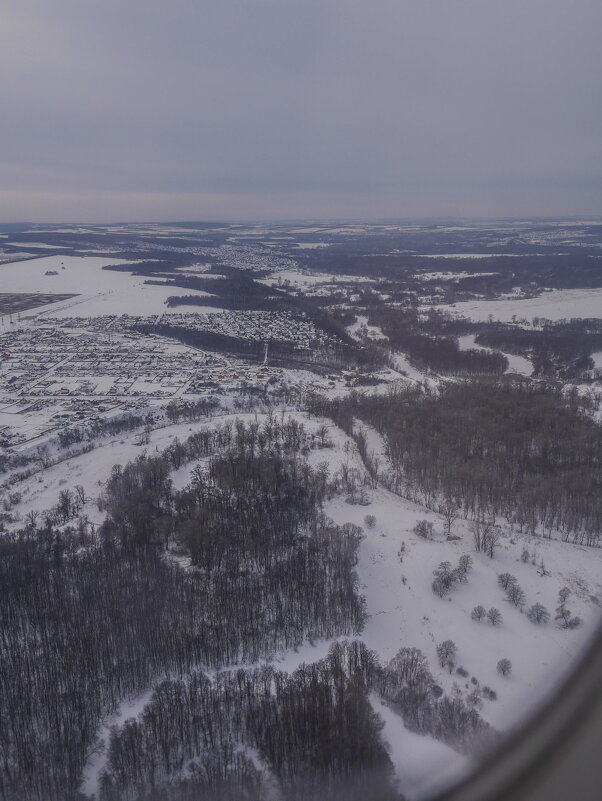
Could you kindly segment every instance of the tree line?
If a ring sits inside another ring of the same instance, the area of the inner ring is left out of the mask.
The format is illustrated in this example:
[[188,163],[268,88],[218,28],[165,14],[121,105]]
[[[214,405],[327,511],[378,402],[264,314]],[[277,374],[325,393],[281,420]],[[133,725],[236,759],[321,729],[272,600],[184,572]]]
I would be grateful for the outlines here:
[[317,414],[328,415],[349,434],[356,417],[374,426],[385,438],[392,471],[382,478],[396,491],[437,511],[447,503],[470,519],[504,518],[522,531],[547,536],[558,530],[563,539],[587,545],[598,545],[602,531],[602,499],[599,489],[602,478],[602,426],[586,413],[589,400],[550,384],[507,378],[500,380],[477,380],[449,383],[434,390],[414,385],[382,395],[353,394],[344,399],[310,398],[309,409]]

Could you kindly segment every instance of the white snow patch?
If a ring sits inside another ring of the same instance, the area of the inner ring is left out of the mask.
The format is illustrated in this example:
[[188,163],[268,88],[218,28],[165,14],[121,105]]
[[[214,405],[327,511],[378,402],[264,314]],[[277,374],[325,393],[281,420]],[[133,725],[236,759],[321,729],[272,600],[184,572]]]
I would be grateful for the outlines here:
[[[168,309],[165,304],[168,297],[179,294],[177,288],[147,284],[148,276],[135,276],[128,272],[101,269],[105,266],[115,264],[131,264],[134,270],[136,262],[119,259],[95,257],[57,255],[0,265],[0,288],[15,293],[66,293],[79,295],[69,300],[43,306],[36,316],[51,316],[55,317],[117,315],[125,314],[146,315],[168,313],[178,308]],[[197,290],[186,290],[187,294],[206,296],[210,293]],[[46,275],[49,271],[57,274]],[[36,312],[26,314],[31,317]]]
[[497,320],[510,322],[515,314],[518,319],[526,319],[530,321],[534,317],[546,318],[555,321],[574,318],[602,318],[602,289],[578,289],[574,290],[551,290],[536,298],[516,298],[501,300],[483,300],[460,302],[456,304],[436,306],[440,311],[451,311],[476,321],[486,321],[490,315]]

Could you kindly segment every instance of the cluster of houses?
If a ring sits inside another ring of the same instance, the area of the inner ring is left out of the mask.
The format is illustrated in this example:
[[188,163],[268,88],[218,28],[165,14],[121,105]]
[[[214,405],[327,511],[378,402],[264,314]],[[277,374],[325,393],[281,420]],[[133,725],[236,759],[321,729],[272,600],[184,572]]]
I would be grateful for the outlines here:
[[284,311],[257,311],[237,310],[217,313],[201,314],[186,314],[172,313],[163,315],[160,320],[185,329],[214,333],[251,341],[288,343],[296,348],[305,350],[324,344],[328,341],[328,336],[322,331],[316,328],[312,321],[302,315]]
[[[176,344],[164,338],[131,331],[131,326],[146,318],[124,316],[126,319],[112,317],[76,318],[30,322],[0,334],[0,428],[3,446],[22,444],[55,429],[78,424],[96,414],[102,415],[114,410],[156,405],[173,398],[208,396],[252,388],[259,391],[292,382],[284,370],[264,364],[250,364]],[[275,334],[303,345],[314,338],[312,323],[294,318],[299,327],[293,331],[293,316],[243,312],[240,320],[236,314],[207,316],[237,320],[227,328],[231,335],[249,337],[257,330],[267,339],[266,326]]]

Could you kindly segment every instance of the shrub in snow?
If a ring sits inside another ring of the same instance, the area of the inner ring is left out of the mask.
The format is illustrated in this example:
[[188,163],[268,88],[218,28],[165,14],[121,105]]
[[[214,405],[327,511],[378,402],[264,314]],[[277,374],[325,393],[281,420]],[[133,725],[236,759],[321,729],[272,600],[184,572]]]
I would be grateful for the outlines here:
[[399,561],[403,563],[403,559],[406,553],[406,546],[405,541],[402,541],[398,552]]
[[527,613],[527,616],[530,621],[537,624],[544,624],[548,622],[550,618],[549,612],[547,610],[541,603],[536,603],[531,606]]
[[457,653],[457,648],[453,641],[447,640],[437,645],[436,649],[439,662],[441,667],[446,667],[451,671],[453,669],[454,659]]
[[479,709],[482,707],[481,692],[476,688],[466,696],[466,702],[468,706],[474,709]]
[[506,596],[509,601],[518,608],[522,610],[526,602],[526,596],[524,592],[518,584],[514,583],[509,585],[506,592]]
[[440,563],[439,567],[433,572],[435,578],[432,584],[433,592],[442,598],[452,590],[455,584],[459,581],[467,582],[467,575],[472,567],[472,558],[468,555],[464,555],[460,557],[458,565],[455,569],[452,569],[451,563],[447,561]]
[[414,533],[424,539],[428,539],[432,538],[433,534],[433,523],[426,520],[419,520],[413,529]]
[[374,515],[370,514],[364,517],[364,522],[365,524],[368,529],[372,529],[375,527],[376,523],[376,518]]
[[458,667],[456,671],[457,674],[462,676],[463,677],[468,677],[469,674],[467,670],[462,667]]
[[566,606],[566,602],[570,595],[570,591],[566,586],[559,591],[558,606],[556,612],[555,619],[560,627],[568,629],[574,629],[580,626],[582,621],[578,616],[573,616],[571,611]]
[[435,578],[432,584],[433,592],[442,598],[450,592],[457,580],[456,572],[453,570],[450,562],[444,560],[433,573]]
[[498,584],[502,589],[507,590],[510,585],[518,583],[516,579],[512,574],[506,573],[498,575]]
[[502,620],[502,616],[499,610],[492,607],[487,613],[487,618],[491,625],[495,626],[501,624]]
[[469,554],[463,554],[459,559],[458,566],[456,569],[457,576],[460,581],[465,582],[467,581],[467,576],[472,568],[473,564],[473,560]]
[[510,660],[506,658],[502,658],[504,659],[499,660],[497,664],[497,670],[500,675],[505,676],[509,676],[512,670],[512,666]]
[[479,622],[488,614],[485,609],[482,605],[478,605],[472,610],[471,614],[471,618]]

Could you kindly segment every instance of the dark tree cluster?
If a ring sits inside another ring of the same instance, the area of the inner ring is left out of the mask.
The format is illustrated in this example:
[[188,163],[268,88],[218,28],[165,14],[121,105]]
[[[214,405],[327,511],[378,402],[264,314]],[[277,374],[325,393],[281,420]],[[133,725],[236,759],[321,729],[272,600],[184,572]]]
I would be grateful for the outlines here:
[[[299,454],[306,435],[298,422],[271,418],[263,425],[226,425],[195,434],[184,443],[174,442],[165,453],[152,457],[144,456],[113,472],[105,491],[106,523],[93,535],[87,527],[70,527],[48,518],[0,540],[0,744],[0,797],[9,801],[66,801],[76,798],[82,771],[101,719],[131,695],[142,692],[163,676],[185,676],[197,668],[256,662],[283,648],[294,648],[307,639],[359,633],[364,621],[364,605],[357,593],[354,569],[361,532],[356,526],[336,526],[323,517],[320,506],[332,489],[326,470],[311,470]],[[246,775],[252,788],[254,773],[245,760],[219,760],[198,769],[221,775],[226,787],[234,774]],[[184,461],[204,458],[206,465],[195,468],[191,485],[180,492],[173,491],[169,470]],[[173,542],[188,550],[193,565],[185,570],[171,558]],[[185,792],[194,797],[195,779],[188,776]]]
[[266,785],[275,787],[279,796],[292,801],[332,801],[399,800],[399,795],[391,788],[392,766],[379,734],[383,725],[373,710],[368,696],[375,668],[375,656],[359,642],[335,644],[325,659],[310,665],[303,665],[290,676],[269,668],[218,673],[213,680],[196,671],[185,681],[169,679],[158,685],[139,720],[129,722],[112,734],[107,765],[101,778],[101,801],[138,801],[189,798],[178,793],[181,789],[207,801],[259,800],[266,797]]
[[[320,372],[319,368],[336,369],[359,367],[374,369],[382,367],[388,362],[387,354],[375,345],[368,345],[360,347],[357,343],[342,341],[334,337],[328,341],[310,348],[299,348],[289,342],[270,341],[268,355],[269,365],[292,367],[306,366],[310,369]],[[161,322],[153,325],[142,324],[133,326],[133,330],[146,334],[158,335],[173,339],[185,345],[235,356],[254,363],[263,363],[265,355],[265,342],[254,339],[248,339]]]
[[[446,743],[460,752],[472,752],[494,746],[497,739],[496,731],[481,718],[474,706],[469,704],[456,692],[447,697],[435,682],[424,654],[417,648],[402,648],[386,666],[378,671],[375,682],[382,697],[403,716],[405,725],[411,730],[423,734],[427,734]],[[452,641],[445,641],[436,648],[441,667],[453,668],[457,648]]]
[[456,337],[437,333],[437,323],[439,318],[433,315],[425,320],[415,309],[397,309],[384,306],[378,306],[370,310],[370,324],[380,326],[393,349],[403,351],[417,368],[447,375],[461,376],[498,375],[504,373],[508,366],[508,360],[500,353],[475,349],[461,350]]
[[59,446],[64,449],[85,440],[93,440],[105,435],[114,436],[121,433],[152,425],[155,421],[155,417],[151,413],[143,414],[126,413],[115,417],[94,419],[88,426],[69,426],[60,431],[58,435]]
[[177,423],[183,420],[187,422],[193,422],[197,421],[203,417],[207,417],[216,412],[220,407],[219,401],[215,398],[201,398],[196,400],[172,400],[166,407],[165,411],[167,419],[172,423]]
[[449,561],[441,562],[437,569],[433,571],[434,579],[432,583],[432,591],[442,599],[453,590],[457,583],[466,583],[468,574],[472,568],[472,559],[469,554],[464,554],[460,557],[457,568],[453,568]]

